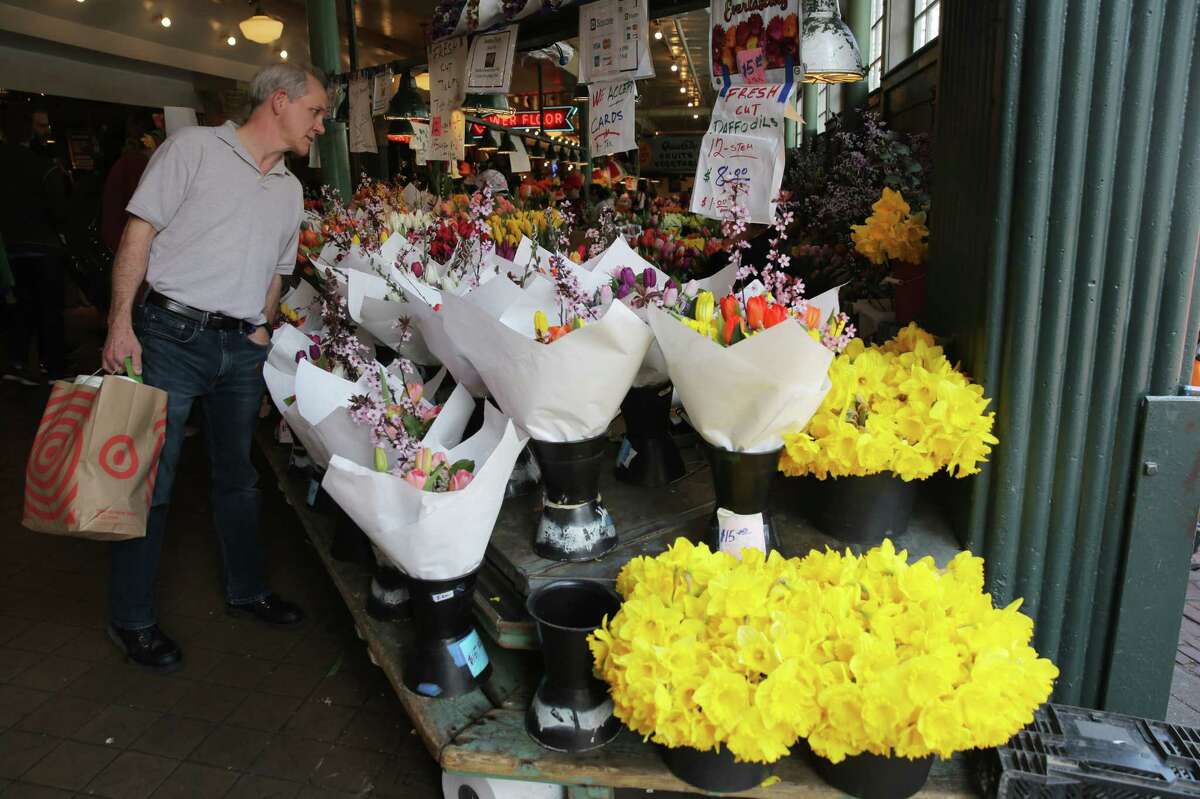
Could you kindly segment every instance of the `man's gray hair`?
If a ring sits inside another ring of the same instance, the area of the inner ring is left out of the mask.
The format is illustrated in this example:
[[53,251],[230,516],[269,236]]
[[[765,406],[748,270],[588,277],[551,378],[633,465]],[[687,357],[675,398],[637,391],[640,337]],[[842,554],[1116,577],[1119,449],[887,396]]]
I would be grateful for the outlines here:
[[310,75],[323,87],[328,87],[328,79],[322,71],[314,67],[304,67],[293,64],[280,63],[269,66],[259,71],[252,81],[250,91],[252,106],[256,108],[271,97],[277,91],[283,88],[289,99],[293,101],[305,95],[307,91],[307,80]]

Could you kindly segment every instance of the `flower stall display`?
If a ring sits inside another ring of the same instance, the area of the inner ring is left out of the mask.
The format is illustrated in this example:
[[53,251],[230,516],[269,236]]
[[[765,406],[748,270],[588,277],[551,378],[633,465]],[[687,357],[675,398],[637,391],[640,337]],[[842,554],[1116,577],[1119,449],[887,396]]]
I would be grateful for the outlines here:
[[[713,758],[726,749],[739,766],[774,763],[805,738],[819,772],[837,788],[865,799],[906,796],[923,785],[932,757],[1001,744],[1032,720],[1034,710],[1049,697],[1058,670],[1031,647],[1033,621],[1019,612],[1020,600],[1000,610],[983,590],[983,560],[962,552],[942,570],[928,556],[912,563],[888,541],[862,556],[826,551],[791,559],[749,551],[741,561],[679,538],[663,555],[631,559],[618,576],[617,589],[625,600],[619,612],[590,638],[597,674],[609,684],[617,716],[636,733],[667,748],[663,757],[681,779],[695,778],[697,772],[678,772],[676,751],[699,750]],[[764,779],[766,770],[700,772],[699,777],[747,778],[739,785],[694,782],[707,790],[743,790]]]
[[[540,274],[522,276],[523,286],[501,276],[462,297],[444,296],[441,313],[447,333],[475,368],[500,406],[529,436],[544,479],[545,501],[533,547],[541,556],[565,561],[596,558],[616,545],[616,530],[598,490],[599,471],[607,446],[606,433],[650,345],[651,333],[635,314],[619,302],[602,309],[593,303],[594,292],[584,290],[564,256],[549,255],[552,282]],[[549,319],[573,329],[549,340]]]
[[474,582],[501,505],[508,480],[525,441],[510,420],[487,403],[482,427],[467,439],[462,436],[475,405],[467,389],[459,385],[407,458],[402,455],[384,471],[334,455],[321,486],[407,578],[416,639],[405,648],[403,673],[407,689],[430,698],[453,698],[477,689],[491,671],[486,649],[470,618]]
[[[803,284],[782,272],[787,257],[772,248],[762,269],[740,264],[740,248],[736,248],[731,262],[741,280],[755,276],[767,296],[754,297],[748,289],[720,298],[701,291],[686,313],[650,308],[649,321],[664,354],[671,379],[695,430],[707,442],[718,504],[708,530],[711,547],[737,553],[748,547],[764,551],[778,546],[766,504],[785,432],[805,424],[822,402],[831,385],[826,375],[835,353],[854,332],[837,306],[836,290],[814,301],[805,300]],[[720,375],[723,382],[738,387],[735,392],[713,391],[713,375]],[[785,228],[789,220],[783,211],[776,229]],[[732,221],[730,233],[735,234],[740,221]]]
[[895,295],[896,318],[901,322],[910,321],[923,309],[925,290],[925,260],[928,249],[928,229],[925,224],[925,212],[914,212],[901,193],[885,186],[880,198],[872,207],[872,213],[863,224],[852,226],[852,237],[856,250],[876,266],[887,265],[891,267],[891,277],[897,284]]
[[415,363],[425,365],[435,365],[441,362],[429,349],[420,330],[414,321],[415,311],[397,281],[355,270],[347,274],[347,304],[350,317],[377,340],[401,356]]
[[932,336],[912,322],[888,343],[869,347],[856,338],[834,360],[829,371],[832,387],[806,427],[788,432],[779,467],[784,474],[832,481],[832,488],[822,491],[812,508],[821,530],[853,543],[877,543],[885,533],[903,534],[912,505],[913,483],[943,471],[959,479],[976,474],[998,440],[993,434],[995,413],[987,410],[990,403],[982,388],[953,366]]

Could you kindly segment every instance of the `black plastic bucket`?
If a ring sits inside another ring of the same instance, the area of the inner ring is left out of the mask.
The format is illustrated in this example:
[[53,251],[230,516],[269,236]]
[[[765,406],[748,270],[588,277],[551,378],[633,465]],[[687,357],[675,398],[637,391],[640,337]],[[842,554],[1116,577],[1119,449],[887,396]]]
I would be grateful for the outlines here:
[[862,799],[906,799],[921,790],[927,781],[933,760],[932,756],[915,760],[864,753],[848,757],[836,765],[808,749],[808,755],[813,768],[828,785],[844,793]]
[[549,442],[530,440],[529,445],[541,469],[543,485],[543,505],[534,544],[534,551],[543,558],[562,561],[578,561],[599,558],[617,544],[617,533],[611,517],[599,494],[599,481],[608,448],[607,437],[602,435],[591,439],[575,442]]
[[722,548],[721,532],[717,511],[723,508],[740,515],[761,514],[767,553],[780,547],[769,509],[770,494],[778,474],[778,463],[781,449],[760,453],[737,452],[707,445],[706,450],[712,474],[715,498],[714,512],[710,519],[705,541],[714,551]]
[[916,481],[905,482],[889,473],[859,477],[845,477],[820,481],[812,488],[811,521],[824,533],[845,543],[862,547],[871,547],[880,544],[885,537],[895,537],[907,532],[916,494]]
[[719,751],[703,751],[690,747],[660,748],[663,759],[672,774],[687,783],[708,792],[726,793],[749,790],[759,785],[769,777],[774,765],[755,763],[738,763],[725,746]]
[[410,605],[414,623],[414,640],[404,650],[403,678],[406,688],[415,693],[432,698],[451,698],[470,693],[490,676],[492,668],[481,638],[471,621],[471,608],[476,571],[461,577],[445,580],[423,580],[409,576]]
[[606,684],[593,676],[593,659],[586,639],[602,622],[605,616],[612,618],[620,608],[620,598],[603,583],[574,579],[557,581],[541,586],[530,595],[526,603],[529,614],[536,622],[545,671],[526,714],[526,731],[540,745],[553,751],[580,752],[598,748],[612,740],[620,730],[620,722],[613,714],[613,706]]
[[686,472],[682,456],[670,432],[670,416],[672,385],[668,383],[662,385],[631,388],[622,403],[621,410],[627,432],[618,453],[615,475],[622,482],[651,488],[664,486],[683,477]]

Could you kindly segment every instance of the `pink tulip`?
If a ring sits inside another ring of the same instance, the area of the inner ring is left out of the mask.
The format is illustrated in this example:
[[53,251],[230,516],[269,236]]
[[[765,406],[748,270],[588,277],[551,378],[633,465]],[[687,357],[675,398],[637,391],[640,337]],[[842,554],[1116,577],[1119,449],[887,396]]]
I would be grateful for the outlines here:
[[427,477],[425,472],[419,469],[413,469],[404,476],[404,479],[412,485],[423,490]]
[[436,452],[433,454],[432,461],[433,467],[435,468],[447,462],[446,456],[444,452]]
[[422,422],[427,422],[437,417],[440,412],[442,406],[437,405],[435,406],[431,406],[420,411],[420,417]]
[[423,384],[415,381],[406,384],[406,390],[410,399],[414,404],[414,405],[419,403],[423,394]]
[[465,488],[473,480],[473,474],[464,469],[460,469],[450,478],[449,485],[449,490],[453,491]]

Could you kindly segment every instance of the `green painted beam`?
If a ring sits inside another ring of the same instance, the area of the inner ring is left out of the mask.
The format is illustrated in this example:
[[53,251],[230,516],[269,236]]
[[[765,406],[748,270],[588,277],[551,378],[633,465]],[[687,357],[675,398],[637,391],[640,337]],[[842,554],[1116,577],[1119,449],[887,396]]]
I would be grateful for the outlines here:
[[[863,61],[863,66],[868,68],[871,60],[870,47],[871,21],[871,0],[843,0],[846,16],[846,21],[857,42]],[[859,111],[866,107],[869,90],[868,79],[864,79],[854,83],[845,84],[843,89],[844,93],[843,114],[847,111]]]
[[804,125],[802,133],[803,142],[809,143],[817,134],[818,111],[817,100],[817,88],[815,84],[803,84],[802,113]]
[[[341,70],[340,39],[335,0],[307,0],[306,7],[310,49],[310,58],[313,65],[331,76]],[[329,118],[325,123],[326,132],[317,139],[322,166],[320,170],[322,183],[336,190],[347,203],[352,195],[348,142],[345,124]]]

